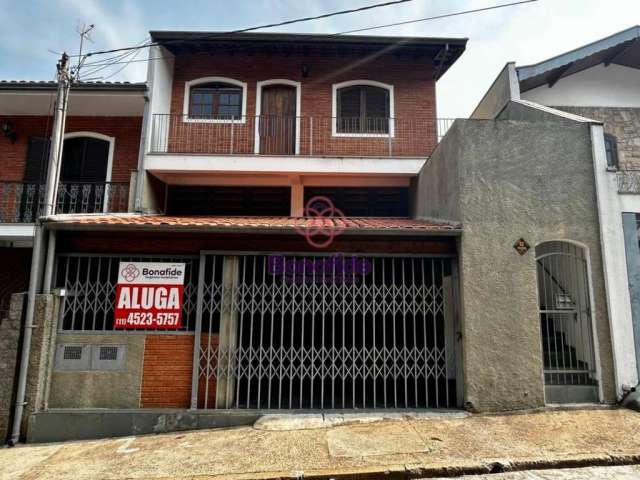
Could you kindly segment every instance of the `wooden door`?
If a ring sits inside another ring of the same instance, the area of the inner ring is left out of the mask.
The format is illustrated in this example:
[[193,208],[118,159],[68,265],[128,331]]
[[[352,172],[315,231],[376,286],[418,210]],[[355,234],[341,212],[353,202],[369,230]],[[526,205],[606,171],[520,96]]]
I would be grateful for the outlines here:
[[260,154],[275,155],[295,155],[296,119],[296,91],[295,87],[280,85],[263,87],[261,98],[261,113],[259,121],[260,149]]

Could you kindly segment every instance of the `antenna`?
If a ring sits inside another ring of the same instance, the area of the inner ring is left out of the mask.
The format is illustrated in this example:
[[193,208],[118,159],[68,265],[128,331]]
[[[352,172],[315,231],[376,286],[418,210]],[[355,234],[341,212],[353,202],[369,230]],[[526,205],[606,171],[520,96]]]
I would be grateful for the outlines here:
[[87,25],[83,23],[82,25],[78,25],[76,28],[77,33],[80,35],[80,41],[78,57],[78,62],[75,73],[75,80],[78,81],[80,80],[80,68],[84,60],[82,55],[84,40],[86,40],[92,43],[94,42],[90,36],[90,32],[94,29],[95,25],[93,24]]

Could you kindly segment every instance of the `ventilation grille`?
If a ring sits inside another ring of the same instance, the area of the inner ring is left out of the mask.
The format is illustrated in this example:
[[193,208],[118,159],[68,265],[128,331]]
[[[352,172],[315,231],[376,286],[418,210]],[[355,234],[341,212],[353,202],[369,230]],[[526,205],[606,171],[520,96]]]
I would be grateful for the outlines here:
[[101,346],[99,350],[99,360],[117,360],[118,354],[118,347],[114,346]]
[[57,346],[55,365],[56,371],[106,371],[121,370],[125,369],[126,363],[126,345],[84,344],[62,344]]
[[64,346],[64,350],[63,357],[64,360],[81,360],[82,356],[82,350],[83,350],[82,346],[72,346],[68,345]]

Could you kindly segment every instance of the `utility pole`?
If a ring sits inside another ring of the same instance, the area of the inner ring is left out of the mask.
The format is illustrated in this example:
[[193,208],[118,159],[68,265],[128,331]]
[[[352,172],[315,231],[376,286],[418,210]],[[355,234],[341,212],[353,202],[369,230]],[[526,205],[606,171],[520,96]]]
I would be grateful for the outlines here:
[[15,408],[12,431],[9,445],[15,445],[19,440],[26,399],[26,389],[33,331],[36,296],[42,286],[42,272],[46,246],[45,230],[41,220],[53,214],[58,189],[59,167],[61,163],[66,116],[71,79],[69,72],[69,56],[64,52],[57,65],[57,75],[58,85],[57,96],[50,148],[47,181],[45,188],[45,203],[35,226],[33,251],[30,271],[28,297],[20,362]]

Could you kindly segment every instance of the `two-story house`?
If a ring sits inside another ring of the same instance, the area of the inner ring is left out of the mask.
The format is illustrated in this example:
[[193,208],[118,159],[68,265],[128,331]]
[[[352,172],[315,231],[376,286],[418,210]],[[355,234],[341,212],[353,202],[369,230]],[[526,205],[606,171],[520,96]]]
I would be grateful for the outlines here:
[[[127,213],[61,213],[40,220],[47,238],[47,251],[35,277],[42,280],[42,295],[33,296],[33,329],[26,406],[31,441],[140,433],[251,422],[267,411],[459,408],[475,411],[503,411],[572,402],[614,402],[615,393],[593,174],[592,132],[598,122],[510,98],[512,79],[502,74],[477,109],[487,114],[451,123],[437,118],[435,84],[465,50],[466,39],[204,32],[152,32],[145,110],[140,128],[141,149],[133,170]],[[14,295],[10,319],[18,324],[22,297]]]

